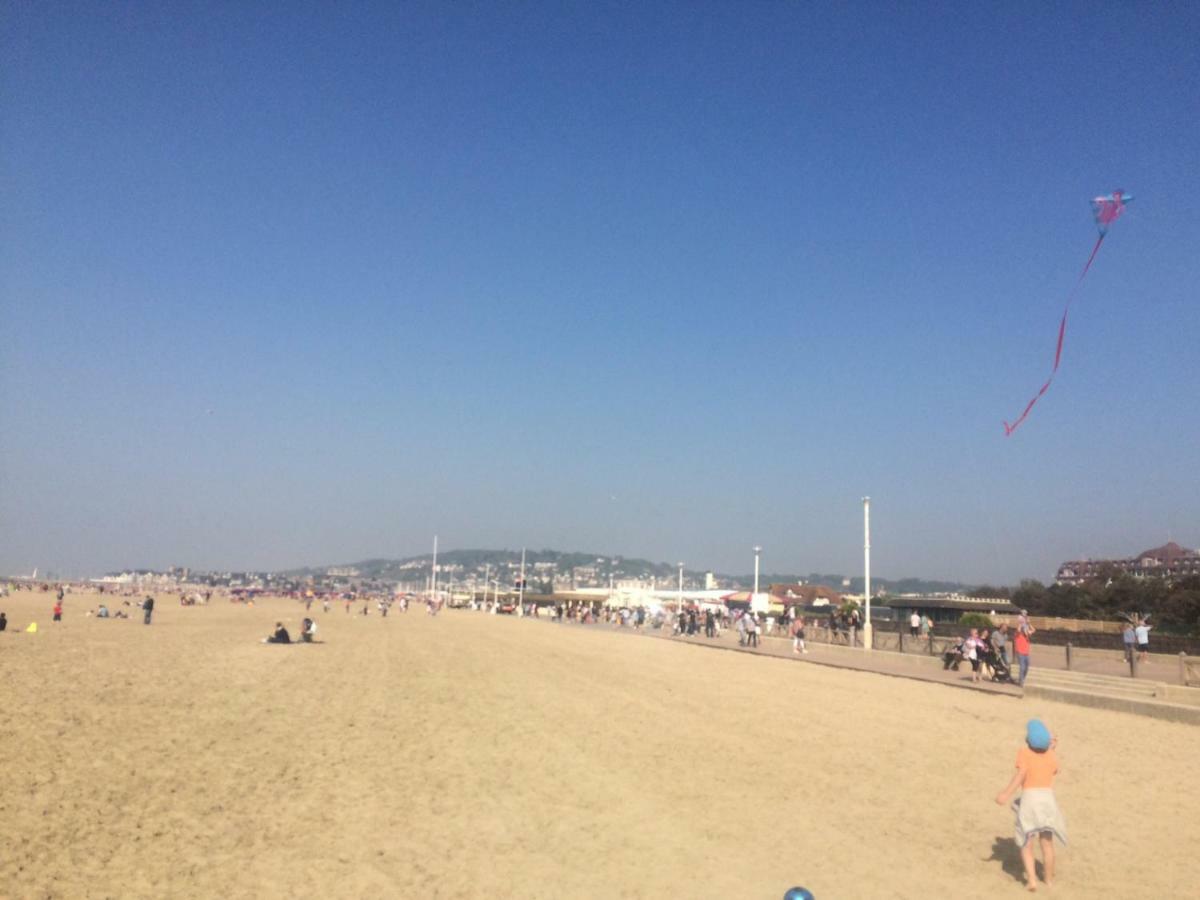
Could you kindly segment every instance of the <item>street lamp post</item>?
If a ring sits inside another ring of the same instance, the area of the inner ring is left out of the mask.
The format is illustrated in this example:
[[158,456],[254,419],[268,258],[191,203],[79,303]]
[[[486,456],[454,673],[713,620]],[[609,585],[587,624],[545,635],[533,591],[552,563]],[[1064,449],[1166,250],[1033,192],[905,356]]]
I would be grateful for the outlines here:
[[761,546],[756,545],[753,549],[755,554],[754,579],[753,593],[751,599],[751,607],[752,611],[757,601],[757,597],[759,590],[759,577]]
[[870,539],[870,497],[863,497],[864,521],[864,578],[865,614],[863,634],[864,642],[864,649],[870,651],[873,647],[873,631],[871,621]]
[[434,535],[431,581],[431,598],[435,605],[437,601],[437,565],[438,535]]
[[525,580],[526,551],[524,547],[522,551],[518,590],[518,616],[524,616],[524,611],[523,600]]

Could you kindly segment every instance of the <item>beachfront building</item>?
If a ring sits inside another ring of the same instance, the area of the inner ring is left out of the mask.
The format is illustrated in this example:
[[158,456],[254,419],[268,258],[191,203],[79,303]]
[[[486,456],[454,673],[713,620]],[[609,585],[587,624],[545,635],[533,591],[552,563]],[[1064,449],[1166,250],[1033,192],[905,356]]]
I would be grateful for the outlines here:
[[784,584],[776,583],[768,585],[769,604],[772,611],[781,611],[786,609],[791,616],[799,616],[816,609],[821,609],[830,607],[837,608],[843,603],[844,595],[835,589],[823,585],[793,584]]
[[956,624],[965,613],[973,612],[1004,620],[1019,613],[1019,609],[1008,599],[995,597],[974,597],[953,593],[935,594],[906,594],[887,597],[882,604],[892,611],[893,617],[903,622],[914,610],[920,615],[926,615],[936,624]]
[[1163,546],[1144,551],[1136,556],[1122,559],[1077,560],[1064,562],[1059,568],[1056,577],[1056,583],[1066,585],[1077,585],[1096,580],[1106,581],[1122,575],[1129,575],[1140,578],[1149,577],[1173,579],[1191,576],[1200,576],[1200,551],[1185,548],[1174,542],[1170,542]]

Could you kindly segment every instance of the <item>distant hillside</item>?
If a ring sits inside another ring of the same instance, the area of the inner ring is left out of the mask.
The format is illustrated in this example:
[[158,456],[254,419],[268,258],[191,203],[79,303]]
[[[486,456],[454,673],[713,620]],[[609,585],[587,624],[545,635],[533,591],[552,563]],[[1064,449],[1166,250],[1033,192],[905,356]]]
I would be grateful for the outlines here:
[[[564,574],[576,569],[594,569],[599,579],[646,578],[664,579],[676,577],[678,570],[672,563],[594,553],[540,549],[526,551],[527,570],[538,564],[552,564],[556,571]],[[432,553],[399,559],[369,559],[351,563],[292,570],[282,574],[300,578],[324,574],[329,568],[357,570],[359,578],[385,580],[411,580],[416,572],[431,565]],[[457,566],[468,572],[507,569],[520,566],[521,550],[462,549],[446,551],[438,554],[439,566]],[[912,577],[893,579],[872,577],[872,587],[874,592],[907,593],[966,592],[974,585],[950,581],[930,580]],[[843,574],[760,573],[760,590],[772,583],[790,583],[803,582],[858,593],[863,591],[863,577],[851,576],[847,587]],[[753,586],[753,574],[714,573],[722,587],[749,588]],[[685,576],[691,583],[703,577],[704,570],[697,571],[685,568]]]

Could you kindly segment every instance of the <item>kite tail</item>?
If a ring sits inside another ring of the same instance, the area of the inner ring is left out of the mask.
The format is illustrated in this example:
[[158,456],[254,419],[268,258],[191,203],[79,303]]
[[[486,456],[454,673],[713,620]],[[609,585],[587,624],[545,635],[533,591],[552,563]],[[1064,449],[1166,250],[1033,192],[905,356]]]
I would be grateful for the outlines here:
[[1036,403],[1047,391],[1054,379],[1060,364],[1068,316],[1070,308],[1078,290],[1089,270],[1105,237],[1105,233],[1101,233],[1098,238],[1088,259],[1075,285],[1068,296],[1060,322],[1053,365],[1052,370],[1049,377],[1039,390],[1030,400],[1018,418],[1011,424],[1004,422],[1005,436],[1010,436],[1029,414]]

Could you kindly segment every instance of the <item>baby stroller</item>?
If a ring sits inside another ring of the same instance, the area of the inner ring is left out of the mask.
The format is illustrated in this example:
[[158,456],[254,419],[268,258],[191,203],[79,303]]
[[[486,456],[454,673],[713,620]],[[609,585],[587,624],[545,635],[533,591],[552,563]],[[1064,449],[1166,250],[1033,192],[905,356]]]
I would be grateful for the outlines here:
[[943,670],[949,670],[958,671],[960,665],[964,658],[963,645],[964,642],[961,640],[948,648],[943,655]]
[[1006,661],[1002,653],[993,648],[989,648],[981,657],[985,665],[989,666],[992,673],[991,680],[997,683],[1013,683],[1013,679],[1010,666]]

